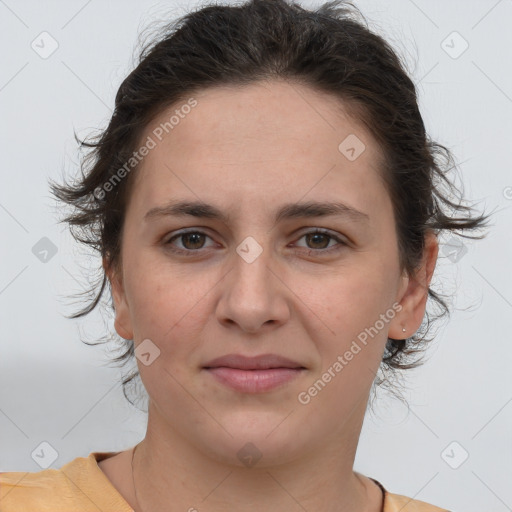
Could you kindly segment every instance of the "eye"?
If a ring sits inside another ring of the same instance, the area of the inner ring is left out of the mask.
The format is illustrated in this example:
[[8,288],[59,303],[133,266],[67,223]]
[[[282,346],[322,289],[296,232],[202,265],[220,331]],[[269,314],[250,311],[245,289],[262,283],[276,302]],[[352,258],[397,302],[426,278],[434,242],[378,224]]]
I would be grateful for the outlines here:
[[[333,251],[339,250],[347,245],[341,238],[328,231],[316,228],[315,230],[303,234],[299,240],[305,237],[307,245],[312,243],[313,247],[306,247],[309,251],[310,254],[315,253],[329,253]],[[329,243],[333,241],[338,242],[337,244],[328,248]]]
[[[206,233],[199,231],[188,231],[179,233],[173,236],[163,244],[166,246],[173,252],[181,254],[189,255],[194,252],[198,252],[198,250],[204,248],[204,242],[206,238],[210,238]],[[175,240],[181,240],[182,244],[181,248],[177,248],[172,245]]]

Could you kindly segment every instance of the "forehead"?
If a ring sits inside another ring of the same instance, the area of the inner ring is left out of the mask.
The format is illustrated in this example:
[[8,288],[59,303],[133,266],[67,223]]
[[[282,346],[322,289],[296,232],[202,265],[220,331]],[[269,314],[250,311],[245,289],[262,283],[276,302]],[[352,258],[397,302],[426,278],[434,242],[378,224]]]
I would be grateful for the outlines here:
[[139,205],[155,205],[177,194],[188,198],[206,200],[216,198],[223,204],[238,197],[252,200],[254,205],[276,201],[284,196],[293,201],[310,194],[306,199],[318,199],[317,195],[339,199],[336,195],[342,192],[347,202],[360,204],[385,192],[380,177],[380,164],[381,154],[378,146],[361,121],[351,116],[340,100],[332,96],[301,85],[276,81],[257,83],[241,87],[225,86],[201,91],[186,99],[160,112],[146,128],[142,139],[152,138],[155,145],[142,161],[133,192]]
[[[166,142],[162,146],[169,147],[181,145],[182,150],[194,149],[196,153],[206,147],[209,153],[224,153],[228,146],[243,142],[247,159],[253,157],[262,158],[261,145],[265,144],[268,151],[282,151],[291,150],[295,153],[310,152],[321,143],[323,150],[328,145],[337,155],[338,143],[349,134],[356,134],[368,144],[374,145],[362,123],[349,113],[349,106],[333,95],[315,90],[307,86],[281,81],[264,81],[242,86],[221,86],[197,92],[192,96],[196,105],[191,108],[187,106],[191,99],[187,98],[162,111],[148,126],[145,131],[147,136],[159,130],[164,132],[157,142]],[[296,142],[307,143],[306,147],[298,146]],[[257,150],[257,155],[247,151]]]

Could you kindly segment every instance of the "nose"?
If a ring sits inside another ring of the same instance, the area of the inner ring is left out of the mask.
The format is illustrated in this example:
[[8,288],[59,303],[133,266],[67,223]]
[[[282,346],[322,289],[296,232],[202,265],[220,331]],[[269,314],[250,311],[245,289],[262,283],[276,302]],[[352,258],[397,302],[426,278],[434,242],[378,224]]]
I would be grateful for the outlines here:
[[290,303],[289,299],[292,293],[286,285],[286,280],[275,261],[273,261],[269,250],[265,249],[252,262],[243,258],[235,250],[233,253],[232,270],[226,274],[220,285],[221,293],[216,312],[218,320],[227,327],[237,326],[246,333],[255,333],[267,327],[276,328],[286,322],[290,316]]

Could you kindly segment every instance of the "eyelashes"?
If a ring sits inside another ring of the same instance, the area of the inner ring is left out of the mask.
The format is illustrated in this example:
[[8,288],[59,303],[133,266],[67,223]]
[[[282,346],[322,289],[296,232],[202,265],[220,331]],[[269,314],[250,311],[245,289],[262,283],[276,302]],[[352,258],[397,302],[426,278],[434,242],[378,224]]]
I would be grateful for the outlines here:
[[[208,234],[199,230],[191,230],[178,233],[167,240],[164,244],[167,250],[177,255],[190,256],[196,256],[205,252],[205,248],[202,242],[206,239],[212,240]],[[328,239],[327,246],[333,241],[337,242],[336,245],[329,247],[322,247],[318,248],[304,247],[301,249],[308,255],[316,255],[320,256],[333,253],[347,247],[348,244],[341,238],[330,231],[318,228],[302,233],[297,241],[306,238],[310,244],[312,239],[314,243],[318,243],[313,240],[320,240],[320,245],[323,245],[322,241]],[[185,247],[187,239],[190,245],[201,245],[201,247],[189,248]],[[181,240],[182,248],[173,245],[176,240]],[[210,246],[214,247],[215,243]],[[183,243],[185,240],[185,246]]]
[[176,239],[184,239],[193,235],[197,235],[212,239],[211,237],[205,233],[201,231],[188,231],[186,232],[182,232],[177,234],[172,237],[166,242],[165,241],[165,246],[173,252],[180,254],[189,253],[198,253],[202,248],[202,247],[194,249],[183,249],[174,247],[172,244]]

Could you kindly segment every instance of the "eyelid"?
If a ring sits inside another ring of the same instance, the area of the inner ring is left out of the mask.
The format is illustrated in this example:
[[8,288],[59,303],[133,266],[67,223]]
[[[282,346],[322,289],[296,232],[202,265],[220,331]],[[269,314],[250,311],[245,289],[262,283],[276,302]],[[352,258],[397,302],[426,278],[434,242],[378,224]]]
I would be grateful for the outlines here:
[[321,233],[327,235],[340,241],[343,241],[347,238],[335,231],[331,230],[327,228],[323,228],[314,226],[307,226],[302,228],[296,232],[295,236],[303,236],[307,234]]

